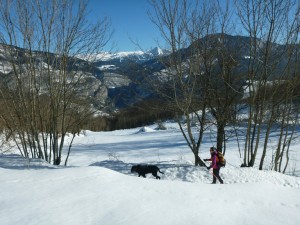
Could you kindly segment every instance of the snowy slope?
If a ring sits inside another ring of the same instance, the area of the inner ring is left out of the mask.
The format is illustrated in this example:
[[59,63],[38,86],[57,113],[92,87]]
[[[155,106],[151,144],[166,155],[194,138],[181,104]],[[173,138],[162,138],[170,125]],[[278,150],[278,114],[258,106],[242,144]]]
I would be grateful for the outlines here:
[[[194,167],[192,154],[185,144],[180,132],[174,124],[169,124],[168,130],[162,131],[156,130],[152,127],[140,128],[110,132],[93,132],[87,131],[78,136],[75,140],[68,167],[55,167],[36,159],[28,161],[16,155],[0,155],[0,211],[1,225],[50,225],[54,224],[75,225],[90,225],[94,224],[109,225],[148,225],[153,224],[166,225],[197,224],[260,225],[300,225],[300,178],[269,171],[259,171],[255,168],[239,168],[240,159],[233,143],[229,143],[230,148],[226,154],[228,165],[220,172],[226,184],[211,185],[212,174],[204,168]],[[130,173],[131,166],[138,163],[149,163],[158,165],[164,173],[159,181],[149,175],[144,179]],[[207,134],[201,155],[208,157],[208,149],[211,144]]]

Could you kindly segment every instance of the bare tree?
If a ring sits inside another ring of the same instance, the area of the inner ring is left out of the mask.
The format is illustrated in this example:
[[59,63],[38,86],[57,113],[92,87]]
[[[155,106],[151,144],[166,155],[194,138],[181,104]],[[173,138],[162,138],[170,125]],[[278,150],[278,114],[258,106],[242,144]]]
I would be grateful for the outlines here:
[[[291,18],[291,14],[295,5],[295,1],[279,1],[275,0],[269,1],[249,0],[243,1],[236,1],[239,16],[245,30],[249,36],[249,50],[248,73],[247,77],[248,83],[249,95],[247,103],[248,109],[248,117],[245,146],[244,147],[244,160],[243,164],[246,166],[253,166],[255,162],[260,143],[263,142],[263,148],[259,168],[263,169],[265,159],[270,135],[278,123],[279,118],[282,118],[281,132],[287,118],[285,113],[291,109],[289,101],[283,96],[292,96],[288,94],[293,88],[289,85],[282,85],[283,83],[287,84],[291,78],[292,69],[296,63],[291,61],[294,56],[288,53],[295,42],[292,41],[295,33],[295,16]],[[283,70],[278,70],[281,62],[287,62]],[[280,136],[278,146],[282,144]],[[284,50],[282,46],[286,47]]]
[[[204,95],[197,84],[201,80],[201,75],[199,67],[200,56],[194,55],[193,60],[187,60],[186,55],[195,53],[194,49],[185,49],[192,43],[199,38],[199,35],[202,35],[200,26],[206,25],[200,19],[207,21],[208,14],[203,14],[205,7],[201,8],[197,1],[177,0],[173,1],[155,0],[150,1],[154,13],[150,14],[151,20],[157,27],[171,50],[170,56],[161,60],[161,62],[167,65],[167,69],[157,74],[158,78],[157,82],[149,81],[156,86],[152,88],[165,100],[167,108],[176,113],[176,119],[183,135],[195,158],[195,165],[205,165],[199,157],[199,151],[205,127],[205,122],[206,114],[205,109],[207,104],[200,95]],[[193,128],[196,123],[200,126],[197,133],[193,132]],[[184,116],[183,121],[181,116]],[[198,33],[195,33],[196,29]]]
[[[228,49],[227,34],[231,28],[231,13],[229,9],[228,0],[224,7],[219,1],[155,1],[151,1],[155,13],[151,15],[152,20],[157,26],[165,40],[169,45],[172,53],[169,58],[163,61],[168,69],[164,70],[162,74],[168,82],[163,82],[161,93],[168,93],[164,95],[171,103],[178,115],[183,115],[185,119],[184,124],[179,116],[177,119],[182,132],[195,157],[195,164],[201,160],[197,159],[204,132],[210,124],[215,124],[217,128],[217,148],[222,151],[225,140],[225,128],[232,120],[237,102],[243,93],[241,89],[243,84],[242,79],[234,74],[234,70],[237,65],[236,59],[232,49]],[[199,126],[197,135],[193,134],[192,129],[196,121]],[[207,113],[209,108],[214,120],[208,121]],[[185,130],[182,125],[187,125]],[[168,83],[173,86],[167,87]]]
[[[62,158],[62,152],[68,132],[75,135],[88,117],[92,115],[93,111],[82,93],[87,92],[90,87],[84,84],[88,74],[92,75],[93,70],[85,75],[83,71],[88,65],[75,57],[79,55],[92,55],[106,45],[111,36],[109,20],[105,18],[92,25],[87,19],[87,1],[83,0],[78,1],[58,0],[1,0],[0,16],[1,20],[1,46],[5,58],[12,68],[11,72],[6,77],[6,81],[1,83],[1,96],[6,110],[1,110],[0,117],[7,128],[11,133],[22,155],[26,157],[38,157],[46,160],[56,165],[60,165]],[[69,144],[69,150],[72,145],[72,140]]]
[[208,37],[207,44],[212,50],[212,57],[214,61],[211,67],[209,75],[210,76],[209,80],[209,93],[207,96],[209,100],[209,106],[211,113],[215,120],[217,132],[216,138],[217,145],[217,149],[225,154],[226,131],[225,128],[230,124],[234,124],[236,116],[239,110],[239,102],[243,94],[243,88],[245,77],[237,71],[239,57],[243,48],[243,42],[239,41],[239,37],[235,37],[236,43],[231,43],[230,39],[233,38],[227,35],[235,30],[232,21],[232,16],[233,12],[229,5],[229,1],[223,2],[223,4],[219,1],[215,1],[214,7],[217,19],[214,25],[214,33]]

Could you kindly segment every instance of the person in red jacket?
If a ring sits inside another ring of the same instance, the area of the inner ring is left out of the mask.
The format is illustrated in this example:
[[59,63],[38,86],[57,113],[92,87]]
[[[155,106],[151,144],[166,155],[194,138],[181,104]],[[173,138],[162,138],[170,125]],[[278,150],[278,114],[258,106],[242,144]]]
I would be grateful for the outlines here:
[[217,178],[222,185],[223,183],[223,181],[219,174],[220,170],[220,166],[218,164],[218,159],[217,154],[218,156],[217,150],[213,147],[211,147],[210,150],[211,158],[209,159],[204,159],[204,161],[211,161],[211,165],[208,167],[207,168],[209,171],[212,167],[213,169],[213,180],[212,184],[216,184],[216,180]]

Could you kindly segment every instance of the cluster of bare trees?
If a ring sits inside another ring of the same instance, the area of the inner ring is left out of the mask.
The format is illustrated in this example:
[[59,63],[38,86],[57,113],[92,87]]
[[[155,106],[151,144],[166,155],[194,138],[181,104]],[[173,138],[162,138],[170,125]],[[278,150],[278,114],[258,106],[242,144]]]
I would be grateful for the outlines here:
[[[267,2],[261,1],[239,1],[237,5],[238,13],[240,19],[247,34],[250,38],[250,45],[248,70],[247,79],[249,83],[249,98],[247,99],[248,113],[247,130],[244,151],[244,165],[249,166],[254,166],[259,145],[263,145],[262,154],[260,158],[259,169],[263,169],[268,147],[270,135],[275,126],[279,131],[279,137],[273,155],[273,159],[271,166],[274,170],[284,172],[286,171],[289,160],[289,151],[291,142],[295,135],[295,129],[298,122],[299,105],[298,103],[299,71],[299,5],[294,1],[280,1],[275,0]],[[278,72],[278,66],[285,61],[285,68]],[[279,43],[286,49],[280,49]]]
[[[243,166],[253,166],[257,157],[258,149],[262,149],[260,157],[259,168],[263,170],[266,154],[272,155],[272,169],[278,171],[285,172],[289,161],[289,151],[298,121],[299,101],[298,97],[299,77],[299,7],[296,1],[290,0],[285,1],[275,0],[268,1],[260,0],[223,1],[155,0],[149,0],[153,10],[150,14],[150,18],[160,31],[172,53],[168,58],[162,60],[169,67],[159,75],[163,78],[161,83],[156,82],[154,88],[169,104],[178,114],[177,120],[183,135],[195,157],[195,165],[204,165],[199,156],[204,131],[213,125],[216,129],[216,147],[225,154],[228,126],[235,127],[234,133],[238,134],[242,132],[245,139],[238,139],[239,146],[243,147]],[[239,46],[228,42],[227,34],[237,33],[247,36]],[[272,151],[268,153],[269,136],[273,132],[279,132],[276,148],[272,147]],[[247,68],[240,69],[241,55],[247,60]],[[195,121],[198,126],[198,133],[191,132]],[[181,118],[182,114],[185,119],[183,123]]]
[[[62,149],[67,145],[70,151],[75,134],[79,132],[80,128],[93,113],[89,103],[82,94],[91,88],[84,84],[84,74],[78,60],[73,56],[82,55],[93,55],[92,53],[99,52],[108,41],[111,35],[109,19],[105,18],[100,20],[96,23],[90,23],[87,19],[87,1],[83,0],[76,1],[62,0],[0,0],[0,26],[1,58],[6,60],[7,64],[11,71],[1,77],[0,97],[1,107],[0,111],[1,127],[7,138],[14,140],[22,155],[29,158],[34,157],[42,158],[56,165],[60,164],[62,160]],[[73,135],[66,144],[66,139],[69,132]]]

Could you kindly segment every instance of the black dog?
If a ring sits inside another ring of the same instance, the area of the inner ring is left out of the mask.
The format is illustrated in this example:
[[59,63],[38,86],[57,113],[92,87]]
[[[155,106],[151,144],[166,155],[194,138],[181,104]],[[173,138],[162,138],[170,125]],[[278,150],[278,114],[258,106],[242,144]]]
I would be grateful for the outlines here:
[[160,176],[157,175],[157,172],[159,172],[163,174],[163,172],[161,172],[157,166],[153,165],[134,165],[136,166],[132,166],[131,170],[132,174],[134,172],[138,173],[139,178],[141,175],[145,178],[146,177],[145,174],[150,173],[152,173],[153,176],[157,178],[155,179],[160,179]]

